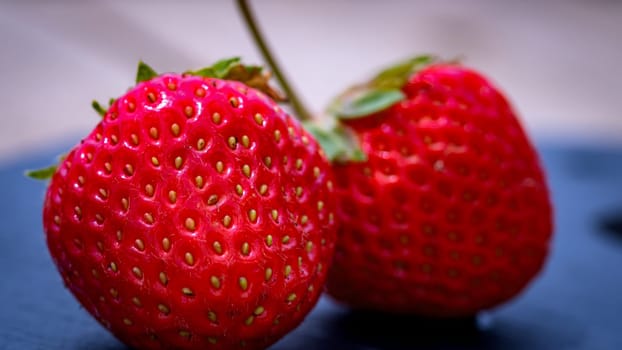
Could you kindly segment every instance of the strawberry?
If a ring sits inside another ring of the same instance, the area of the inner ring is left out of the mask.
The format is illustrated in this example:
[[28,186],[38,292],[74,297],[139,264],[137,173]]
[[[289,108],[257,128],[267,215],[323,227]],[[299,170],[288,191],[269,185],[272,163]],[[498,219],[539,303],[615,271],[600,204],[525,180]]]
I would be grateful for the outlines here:
[[356,308],[439,317],[470,316],[481,310],[496,306],[518,294],[540,271],[545,261],[553,229],[551,204],[545,177],[536,152],[504,95],[479,73],[454,63],[442,63],[429,56],[420,56],[385,69],[369,82],[354,87],[336,99],[329,109],[330,118],[312,120],[283,75],[258,28],[246,0],[237,0],[239,9],[255,42],[308,129],[316,138],[333,164],[336,178],[338,235],[335,259],[328,278],[327,290],[334,298]]
[[[353,307],[436,317],[466,316],[496,306],[518,294],[541,269],[546,258],[552,231],[552,210],[545,178],[537,154],[503,94],[478,72],[453,63],[440,63],[426,56],[407,61],[385,70],[369,83],[357,86],[338,98],[330,110],[339,120],[336,124],[342,135],[352,135],[350,143],[360,147],[356,152],[330,152],[334,158],[345,156],[351,160],[336,161],[334,166],[338,203],[337,216],[339,227],[335,260],[329,275],[327,290],[334,298]],[[350,159],[358,154],[359,162]]]
[[316,141],[292,118],[263,93],[236,80],[261,88],[269,88],[259,68],[242,66],[237,59],[221,61],[212,67],[193,73],[157,75],[152,69],[141,63],[136,86],[114,101],[107,110],[94,104],[105,115],[95,129],[67,154],[58,167],[31,174],[36,177],[51,176],[44,205],[43,220],[49,251],[67,287],[87,311],[122,341],[132,347],[151,349],[200,349],[265,348],[297,326],[318,300],[332,258],[336,233],[331,170]]

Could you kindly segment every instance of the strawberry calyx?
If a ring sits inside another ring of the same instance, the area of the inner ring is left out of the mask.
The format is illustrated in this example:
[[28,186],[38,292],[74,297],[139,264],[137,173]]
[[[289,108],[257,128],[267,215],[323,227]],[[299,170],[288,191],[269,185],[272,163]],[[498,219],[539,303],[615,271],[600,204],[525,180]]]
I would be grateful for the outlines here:
[[25,174],[28,177],[38,180],[45,180],[49,179],[53,176],[56,171],[58,167],[58,163],[47,167],[34,170],[27,170]]
[[387,109],[406,98],[401,89],[406,83],[410,77],[418,71],[432,64],[439,62],[437,57],[429,55],[420,55],[397,63],[384,69],[368,82],[351,87],[334,99],[327,109],[328,113],[338,119],[343,120],[363,118]]
[[137,85],[138,83],[150,80],[158,76],[158,73],[151,67],[143,61],[139,59],[135,81]]
[[345,127],[341,124],[329,119],[329,125],[323,125],[316,121],[306,121],[302,123],[306,130],[313,135],[316,140],[321,146],[327,159],[332,162],[343,162],[352,161],[359,162],[366,161],[367,157],[360,147],[357,137],[350,129]]
[[[199,77],[238,81],[264,93],[277,102],[286,102],[287,100],[283,93],[271,86],[270,82],[271,74],[262,67],[254,65],[242,65],[240,56],[219,60],[212,65],[195,71],[187,71],[182,74],[185,76],[199,76]],[[150,66],[141,60],[138,64],[136,76],[135,80],[136,84],[150,80],[160,75]],[[47,180],[51,178],[57,170],[58,164],[54,164],[40,169],[26,171],[24,175],[37,180]],[[106,108],[97,100],[93,100],[91,104],[92,108],[103,118],[106,114],[111,105],[115,102],[115,98],[110,98]]]
[[105,115],[109,107],[113,104],[115,100],[114,98],[110,98],[108,103],[108,107],[106,108],[103,107],[97,100],[93,100],[91,104],[92,108],[103,118]]
[[348,90],[331,103],[328,108],[328,113],[339,119],[345,120],[350,119],[356,119],[368,116],[386,109],[399,102],[405,99],[404,93],[398,89],[376,88],[365,86],[356,86]]
[[51,179],[56,172],[60,163],[67,157],[67,154],[63,154],[58,156],[57,163],[51,165],[46,167],[33,170],[25,170],[25,176],[29,177],[36,180],[47,180]]
[[245,65],[241,63],[241,57],[234,57],[225,59],[218,61],[211,66],[194,71],[186,71],[184,74],[204,77],[238,81],[257,90],[261,91],[277,102],[287,102],[287,98],[283,93],[271,86],[270,82],[272,74],[261,66],[253,65]]
[[[232,57],[217,61],[213,65],[192,71],[190,69],[182,74],[210,78],[216,78],[226,80],[232,80],[241,82],[257,90],[261,91],[277,102],[287,102],[287,99],[283,93],[271,86],[270,81],[271,77],[271,73],[260,66],[241,64],[241,57]],[[136,84],[150,80],[160,75],[150,66],[140,59],[138,64],[136,76],[135,80]],[[101,103],[96,100],[92,100],[92,108],[103,118],[110,106],[114,103],[115,99],[111,98],[109,101],[108,107],[104,107]]]
[[105,115],[108,108],[104,108],[97,100],[93,100],[91,105],[94,110],[103,118]]
[[322,146],[328,159],[333,162],[344,162],[349,161],[360,162],[366,160],[366,155],[361,149],[355,134],[343,123],[348,120],[364,118],[387,109],[405,99],[405,95],[401,90],[411,76],[421,69],[439,61],[436,57],[429,55],[421,55],[400,62],[384,69],[368,82],[353,86],[337,97],[327,108],[327,113],[330,117],[327,125],[320,125],[316,123],[305,123],[308,129]]
[[429,55],[422,55],[405,60],[386,68],[377,74],[368,82],[353,86],[337,97],[327,108],[328,120],[327,125],[320,125],[316,123],[305,123],[307,128],[322,146],[328,159],[332,162],[340,163],[349,161],[360,162],[367,160],[367,156],[362,150],[355,134],[344,122],[348,120],[364,118],[387,109],[407,98],[401,89],[413,74],[426,67],[439,61],[436,57]]

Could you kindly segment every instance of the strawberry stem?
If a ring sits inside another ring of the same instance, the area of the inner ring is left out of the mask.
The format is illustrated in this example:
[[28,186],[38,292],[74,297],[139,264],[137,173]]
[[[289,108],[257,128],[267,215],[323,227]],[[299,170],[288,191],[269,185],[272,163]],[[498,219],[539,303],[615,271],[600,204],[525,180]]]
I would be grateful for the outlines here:
[[237,3],[244,19],[244,21],[252,35],[254,41],[266,61],[271,68],[276,78],[289,99],[297,116],[300,121],[306,121],[311,120],[311,116],[285,77],[276,61],[270,51],[257,25],[252,12],[250,9],[246,0],[238,0]]

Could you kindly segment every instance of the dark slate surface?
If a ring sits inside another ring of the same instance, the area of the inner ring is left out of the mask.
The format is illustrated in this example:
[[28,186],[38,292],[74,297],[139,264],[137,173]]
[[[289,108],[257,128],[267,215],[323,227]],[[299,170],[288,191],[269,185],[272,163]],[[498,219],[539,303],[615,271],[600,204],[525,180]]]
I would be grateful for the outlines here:
[[[445,321],[432,321],[403,316],[399,317],[350,311],[324,298],[298,329],[273,346],[270,350],[301,349],[515,349],[622,349],[622,194],[622,149],[616,150],[579,147],[559,147],[543,146],[542,150],[552,189],[556,211],[556,230],[551,258],[543,273],[522,295],[510,303],[472,319]],[[51,262],[44,243],[40,215],[45,184],[23,178],[23,170],[48,164],[67,147],[59,147],[43,154],[31,156],[21,161],[0,166],[0,222],[2,226],[0,237],[0,350],[27,349],[73,349],[120,350],[125,348],[83,311],[64,288]]]

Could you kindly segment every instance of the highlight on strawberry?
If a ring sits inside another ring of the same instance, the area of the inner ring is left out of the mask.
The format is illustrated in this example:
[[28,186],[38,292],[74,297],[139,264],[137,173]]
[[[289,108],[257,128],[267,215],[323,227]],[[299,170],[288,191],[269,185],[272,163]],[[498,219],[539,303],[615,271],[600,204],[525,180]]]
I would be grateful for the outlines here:
[[34,178],[50,178],[44,205],[43,220],[48,248],[66,286],[88,312],[128,346],[144,349],[174,348],[179,349],[260,349],[269,346],[298,325],[315,305],[323,288],[334,250],[336,233],[333,173],[317,141],[272,100],[281,97],[269,84],[267,75],[260,67],[243,65],[236,58],[220,61],[208,68],[182,74],[158,74],[143,62],[139,64],[136,85],[105,108],[98,103],[92,105],[103,115],[96,127],[55,166],[30,173]]

